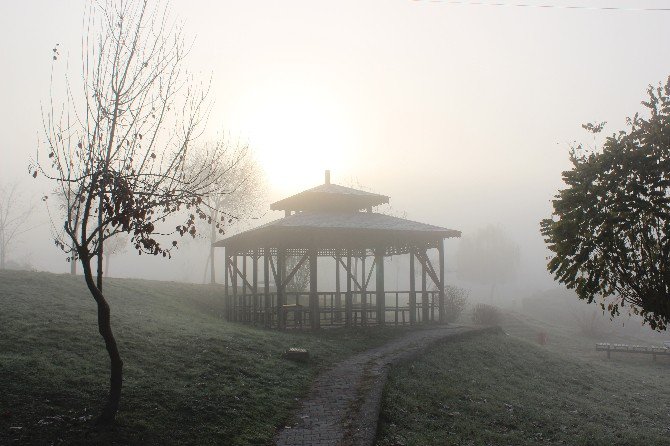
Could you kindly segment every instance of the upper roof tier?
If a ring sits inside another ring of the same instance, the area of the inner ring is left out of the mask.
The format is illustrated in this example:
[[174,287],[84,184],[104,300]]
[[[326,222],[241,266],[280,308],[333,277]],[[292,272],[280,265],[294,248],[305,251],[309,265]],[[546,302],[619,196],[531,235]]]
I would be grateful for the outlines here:
[[343,186],[330,183],[330,171],[326,171],[324,184],[317,186],[271,204],[270,209],[274,210],[297,211],[313,211],[354,212],[366,209],[389,202],[389,197]]

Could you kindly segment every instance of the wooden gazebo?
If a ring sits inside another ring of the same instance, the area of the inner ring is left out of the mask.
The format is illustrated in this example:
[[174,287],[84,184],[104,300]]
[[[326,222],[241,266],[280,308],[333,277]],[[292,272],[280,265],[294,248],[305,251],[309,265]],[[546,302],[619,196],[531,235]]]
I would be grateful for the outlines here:
[[[282,329],[290,326],[303,327],[308,322],[312,330],[324,325],[356,325],[445,321],[444,238],[460,237],[459,231],[439,227],[373,212],[373,207],[389,202],[389,197],[330,183],[330,172],[326,170],[325,183],[272,204],[271,209],[286,212],[283,218],[216,242],[213,246],[225,248],[225,292],[226,316],[231,321],[258,323]],[[384,287],[384,256],[410,255],[410,289],[406,291],[386,291]],[[320,256],[334,259],[335,290],[319,291],[317,280],[317,260]],[[296,273],[306,262],[309,266],[309,292],[289,292],[285,289]],[[421,269],[421,300],[417,302],[415,274],[415,258]],[[428,255],[430,248],[438,251],[438,266],[434,267]],[[298,259],[289,272],[286,260],[289,255]],[[345,275],[346,289],[341,291],[341,270]],[[435,284],[434,290],[427,289],[427,276]],[[369,285],[373,270],[376,277],[374,289]],[[366,261],[372,257],[371,265],[366,269]],[[259,269],[264,277],[259,285]]]

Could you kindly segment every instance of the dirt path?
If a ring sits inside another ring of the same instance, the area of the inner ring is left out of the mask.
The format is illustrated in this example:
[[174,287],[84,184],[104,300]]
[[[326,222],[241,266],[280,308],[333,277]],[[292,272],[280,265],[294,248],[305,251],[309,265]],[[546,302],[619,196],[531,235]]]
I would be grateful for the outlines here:
[[302,402],[294,424],[286,427],[278,433],[276,444],[280,446],[312,445],[316,446],[357,445],[371,445],[375,438],[382,394],[389,368],[393,364],[419,354],[433,343],[446,338],[474,334],[491,330],[461,326],[440,326],[435,328],[414,331],[399,339],[394,340],[382,346],[358,354],[336,365],[317,377],[309,394]]

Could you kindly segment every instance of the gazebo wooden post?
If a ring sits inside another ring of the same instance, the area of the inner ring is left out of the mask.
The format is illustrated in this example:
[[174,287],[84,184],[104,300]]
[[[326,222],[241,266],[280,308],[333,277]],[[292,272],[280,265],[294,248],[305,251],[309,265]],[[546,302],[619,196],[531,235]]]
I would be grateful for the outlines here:
[[410,285],[409,302],[409,321],[410,325],[414,325],[416,322],[416,295],[415,272],[415,257],[414,252],[412,249],[410,252],[410,274],[409,281]]
[[361,325],[367,325],[367,295],[366,272],[365,263],[366,253],[364,249],[361,259],[361,267],[362,271],[360,285],[361,283]]
[[238,311],[237,290],[237,280],[238,276],[237,271],[237,256],[235,253],[232,257],[231,268],[232,279],[232,283],[233,311],[233,320],[238,322],[238,317],[239,311]]
[[270,266],[269,262],[270,248],[264,248],[263,250],[264,266],[263,270],[264,280],[264,320],[265,326],[270,327],[272,326],[271,304],[270,289],[269,287],[270,283]]
[[252,263],[252,288],[253,286],[252,295],[252,321],[257,323],[258,319],[258,252],[255,248],[253,252]]
[[285,275],[285,249],[277,249],[277,279],[275,284],[277,291],[277,310],[278,328],[282,329],[286,328],[285,311],[284,307],[285,303],[285,294],[283,282]]
[[444,241],[445,240],[441,239],[438,244],[439,266],[439,304],[439,319],[440,323],[446,323],[445,297],[445,270],[444,245]]
[[351,326],[353,321],[352,314],[353,305],[352,292],[352,287],[351,270],[352,262],[351,251],[347,249],[347,279],[345,301],[345,322],[347,326]]
[[335,280],[336,284],[335,289],[335,305],[336,309],[335,316],[335,321],[340,323],[342,318],[341,307],[342,303],[341,300],[340,277],[340,251],[338,250],[336,251],[335,262],[336,269]]
[[248,281],[247,276],[247,258],[246,254],[241,256],[242,264],[242,293],[241,297],[242,305],[242,321],[250,321],[248,313],[249,308],[247,300],[248,296],[247,284]]
[[385,251],[382,249],[377,249],[375,252],[375,261],[376,283],[376,299],[377,319],[377,323],[381,325],[385,324],[386,309],[385,302],[384,273],[384,255]]
[[317,276],[317,253],[316,249],[310,249],[308,253],[309,257],[310,277],[310,288],[309,303],[310,315],[311,329],[316,330],[320,328],[320,319],[319,302]]
[[424,323],[429,321],[430,317],[429,298],[427,291],[427,275],[426,268],[423,264],[421,268],[422,272],[422,280],[421,284],[422,296],[422,320]]
[[226,315],[226,319],[230,321],[230,297],[228,289],[229,283],[229,276],[228,272],[229,264],[229,258],[228,254],[227,249],[223,248],[225,249],[224,254],[224,314]]

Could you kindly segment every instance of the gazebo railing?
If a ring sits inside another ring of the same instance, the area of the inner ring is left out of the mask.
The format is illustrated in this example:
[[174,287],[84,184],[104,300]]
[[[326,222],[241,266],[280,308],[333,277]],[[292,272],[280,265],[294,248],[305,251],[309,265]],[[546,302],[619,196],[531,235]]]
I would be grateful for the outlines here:
[[[310,292],[284,292],[284,302],[280,309],[277,304],[277,293],[273,292],[266,296],[262,293],[254,294],[246,294],[228,293],[229,299],[226,312],[229,320],[235,322],[253,323],[271,327],[279,327],[281,322],[285,328],[306,328],[310,326],[311,310],[309,303]],[[351,293],[351,302],[348,307],[346,292],[317,292],[318,302],[319,326],[361,326],[378,324],[377,292],[373,290],[364,292],[358,291]],[[411,321],[410,291],[385,291],[384,322],[395,325],[408,325]],[[438,291],[417,291],[414,309],[414,321],[418,323],[438,320]],[[279,314],[283,316],[280,321]]]

